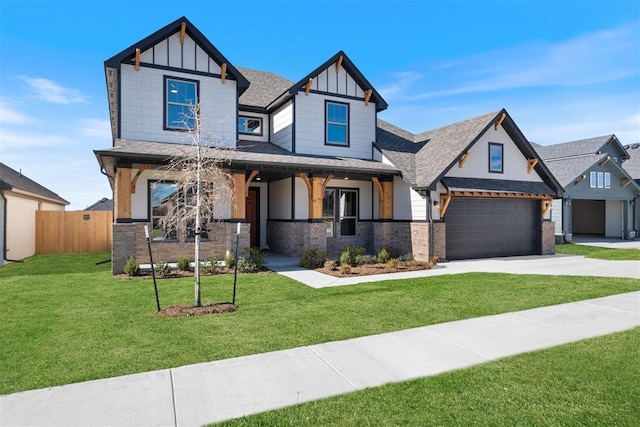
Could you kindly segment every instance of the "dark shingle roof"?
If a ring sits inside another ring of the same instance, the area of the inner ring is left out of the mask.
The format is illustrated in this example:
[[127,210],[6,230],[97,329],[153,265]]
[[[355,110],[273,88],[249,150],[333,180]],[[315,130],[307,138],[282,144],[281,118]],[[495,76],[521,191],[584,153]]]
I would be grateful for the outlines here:
[[626,146],[625,146],[630,158],[622,163],[622,166],[627,172],[634,180],[639,181],[640,179],[640,144],[636,143]]
[[542,159],[545,160],[577,156],[583,155],[596,154],[602,146],[606,144],[614,135],[605,135],[601,136],[551,145],[545,146],[537,144],[532,144]]
[[412,186],[421,187],[430,187],[449,167],[481,134],[485,129],[498,115],[502,111],[496,111],[429,131],[417,134],[412,134],[381,120],[378,120],[377,138],[376,145],[389,160],[401,169],[405,178]]
[[562,159],[546,160],[545,163],[550,170],[563,187],[567,187],[573,181],[596,163],[601,161],[607,154],[593,154],[589,155]]
[[4,182],[14,189],[18,189],[24,191],[59,202],[68,206],[68,201],[62,198],[55,193],[4,164],[0,162],[0,181]]
[[450,190],[477,191],[495,191],[513,193],[546,194],[556,194],[549,186],[544,183],[540,182],[516,181],[493,179],[465,178],[455,177],[447,177],[442,179],[442,183]]
[[265,108],[281,95],[289,90],[295,83],[274,73],[239,67],[237,68],[250,83],[249,87],[240,97],[238,102],[242,105],[255,106]]
[[[315,170],[351,172],[359,172],[373,174],[383,174],[394,175],[400,172],[396,167],[380,162],[354,158],[305,155],[292,153],[269,142],[249,141],[239,141],[236,149],[228,150],[208,147],[203,150],[205,156],[227,160],[232,164],[260,167],[273,167],[281,169],[292,168]],[[97,156],[165,160],[169,157],[176,156],[183,156],[190,146],[178,144],[124,140],[117,140],[114,148],[94,151]]]
[[84,209],[86,211],[112,211],[113,209],[113,199],[103,198],[102,199]]

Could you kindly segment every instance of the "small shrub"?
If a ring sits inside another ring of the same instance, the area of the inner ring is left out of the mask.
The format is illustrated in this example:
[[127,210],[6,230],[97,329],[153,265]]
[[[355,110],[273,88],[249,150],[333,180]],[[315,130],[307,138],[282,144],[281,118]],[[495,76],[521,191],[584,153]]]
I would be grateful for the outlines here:
[[226,253],[224,261],[227,268],[233,268],[235,265],[235,256],[230,251]]
[[343,274],[347,275],[351,274],[351,266],[348,264],[341,264],[340,267],[340,272]]
[[190,260],[188,256],[186,255],[181,255],[178,260],[177,264],[177,268],[182,271],[190,271]]
[[262,248],[258,248],[254,247],[255,248],[247,248],[248,258],[249,261],[256,266],[256,270],[264,264],[264,255],[261,249]]
[[347,246],[342,250],[340,257],[340,264],[345,264],[356,265],[356,258],[361,255],[365,252],[365,248],[361,247]]
[[246,258],[242,256],[238,258],[238,263],[237,267],[239,272],[244,273],[249,273],[256,272],[259,268],[259,266],[253,262],[250,258]]
[[404,255],[403,255],[398,258],[400,262],[410,262],[414,260],[414,257],[412,253],[408,253]]
[[387,247],[382,247],[378,253],[377,256],[377,261],[380,263],[387,263],[390,259],[391,257],[389,251],[385,248]]
[[170,273],[170,269],[169,265],[165,262],[164,261],[160,261],[160,262],[155,263],[154,268],[155,273],[160,275],[161,277],[165,277],[169,275]]
[[429,262],[434,265],[438,264],[439,260],[439,257],[437,256],[432,256],[429,258]]
[[368,255],[360,255],[356,257],[356,265],[359,265],[374,264],[378,262],[376,256]]
[[128,259],[125,265],[124,270],[125,274],[129,276],[134,276],[139,274],[140,272],[139,264],[132,254]]
[[215,274],[217,273],[219,268],[218,263],[218,258],[215,256],[202,264],[201,271],[205,273],[206,274]]
[[392,258],[387,261],[387,265],[390,267],[388,268],[397,269],[399,265],[399,260],[396,258]]
[[337,268],[337,262],[334,260],[326,260],[324,263],[324,268],[327,269],[332,270],[336,270]]
[[299,265],[304,268],[313,269],[322,267],[324,265],[326,258],[326,253],[316,248],[310,248],[312,249],[307,249],[302,252],[300,260]]

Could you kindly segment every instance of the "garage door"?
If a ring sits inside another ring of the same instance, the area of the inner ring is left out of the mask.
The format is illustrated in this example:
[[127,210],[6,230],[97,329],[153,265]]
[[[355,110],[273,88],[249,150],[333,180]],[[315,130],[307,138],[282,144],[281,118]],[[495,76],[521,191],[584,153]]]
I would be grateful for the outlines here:
[[445,215],[446,231],[446,249],[447,259],[463,259],[540,254],[540,238],[541,220],[540,201],[528,199],[504,199],[458,198],[453,197]]
[[606,206],[604,200],[572,200],[572,234],[584,234],[605,236],[605,214]]

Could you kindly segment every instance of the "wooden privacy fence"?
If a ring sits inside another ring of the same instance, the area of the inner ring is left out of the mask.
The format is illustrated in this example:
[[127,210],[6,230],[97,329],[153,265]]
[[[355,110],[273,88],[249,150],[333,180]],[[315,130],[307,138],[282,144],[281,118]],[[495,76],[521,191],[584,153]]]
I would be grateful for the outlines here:
[[112,227],[113,215],[111,211],[36,211],[36,254],[53,253],[96,252],[111,251]]

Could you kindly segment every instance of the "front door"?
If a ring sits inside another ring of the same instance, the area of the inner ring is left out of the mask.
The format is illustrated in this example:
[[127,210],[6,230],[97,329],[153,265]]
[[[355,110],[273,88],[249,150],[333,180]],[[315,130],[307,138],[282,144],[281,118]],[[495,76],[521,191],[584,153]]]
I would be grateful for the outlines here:
[[246,200],[246,220],[250,225],[250,247],[259,247],[260,243],[259,238],[260,234],[259,207],[259,188],[249,188]]

